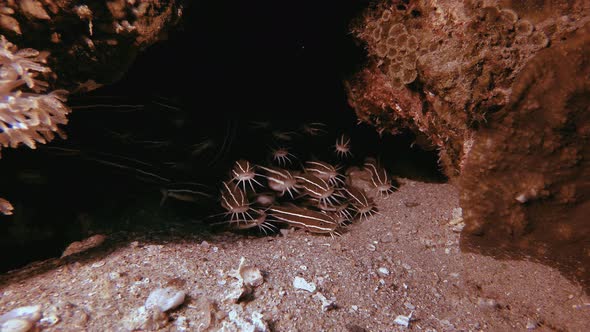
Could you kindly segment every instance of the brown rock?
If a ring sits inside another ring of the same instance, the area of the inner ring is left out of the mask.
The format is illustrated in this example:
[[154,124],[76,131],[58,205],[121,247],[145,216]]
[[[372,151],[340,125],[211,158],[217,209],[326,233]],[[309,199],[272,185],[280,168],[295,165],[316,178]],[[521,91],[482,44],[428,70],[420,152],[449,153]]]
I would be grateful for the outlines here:
[[509,104],[492,118],[487,127],[480,130],[465,163],[460,181],[462,191],[461,200],[466,226],[462,235],[462,249],[478,251],[500,257],[517,257],[530,256],[542,261],[551,263],[582,282],[590,289],[590,225],[587,220],[590,213],[590,188],[587,183],[590,178],[590,146],[590,63],[588,57],[590,53],[590,24],[571,36],[564,43],[538,53],[526,66],[515,81]]
[[[348,82],[349,104],[354,107],[360,120],[375,126],[378,131],[395,134],[408,129],[417,135],[416,142],[427,148],[437,148],[444,171],[450,177],[459,175],[479,127],[490,121],[490,116],[506,105],[514,79],[528,60],[540,50],[560,41],[563,36],[583,25],[584,1],[560,1],[570,3],[571,12],[558,11],[552,16],[537,17],[532,21],[518,17],[526,11],[519,6],[518,11],[511,10],[509,0],[501,7],[490,1],[469,1],[463,2],[440,0],[435,2],[424,1],[391,1],[368,9],[352,30],[366,46],[369,58],[368,66]],[[532,11],[539,12],[537,6]]]

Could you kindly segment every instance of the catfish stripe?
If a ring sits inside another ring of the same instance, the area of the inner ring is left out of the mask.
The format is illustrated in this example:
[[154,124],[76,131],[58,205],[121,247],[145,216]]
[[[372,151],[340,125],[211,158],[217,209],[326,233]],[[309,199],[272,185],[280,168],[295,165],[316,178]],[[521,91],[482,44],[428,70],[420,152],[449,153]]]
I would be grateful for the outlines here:
[[376,186],[379,184],[386,184],[389,182],[388,177],[387,171],[382,167],[378,166],[376,162],[372,159],[370,159],[364,163],[364,165],[369,171],[371,173],[372,179],[373,184]]
[[366,206],[370,205],[368,198],[364,192],[364,190],[354,187],[347,187],[345,190],[348,194],[353,200],[353,205],[357,205]]
[[311,191],[317,192],[318,191],[324,191],[324,192],[328,191],[332,189],[330,185],[324,180],[314,175],[306,174],[302,174],[304,175],[295,176],[296,179],[304,181],[303,185],[305,188]]
[[331,175],[337,172],[337,171],[335,167],[327,163],[319,161],[308,161],[305,163],[311,166],[306,167],[306,171],[307,170],[311,172],[316,172],[322,174]]
[[[227,202],[225,203],[229,206],[238,206],[247,205],[246,199],[245,196],[242,191],[239,187],[236,187],[232,190],[226,182],[223,182],[225,189],[224,191],[228,193],[231,197],[232,202],[228,202],[228,199],[224,193],[222,191],[222,199]],[[240,197],[235,197],[238,196]]]
[[290,179],[293,179],[293,177],[289,171],[287,170],[277,169],[273,168],[269,168],[262,166],[258,166],[262,169],[269,173],[271,173],[276,176],[274,177],[270,176],[269,179],[272,179],[278,181],[276,182],[281,181],[281,177],[283,179],[282,181]]
[[[326,215],[320,212],[295,207],[291,208],[285,207],[271,207],[270,211],[286,215],[292,218],[282,217],[289,220],[284,221],[290,221],[294,222],[305,223],[305,221],[312,222],[319,222],[331,224],[336,224],[332,217]],[[299,219],[298,221],[293,219]]]
[[273,216],[279,220],[284,221],[290,224],[291,225],[297,226],[310,230],[315,230],[320,231],[331,232],[335,231],[335,229],[337,225],[329,224],[328,225],[332,227],[324,227],[307,223],[305,222],[297,221],[290,219],[284,218],[280,216],[275,215]]

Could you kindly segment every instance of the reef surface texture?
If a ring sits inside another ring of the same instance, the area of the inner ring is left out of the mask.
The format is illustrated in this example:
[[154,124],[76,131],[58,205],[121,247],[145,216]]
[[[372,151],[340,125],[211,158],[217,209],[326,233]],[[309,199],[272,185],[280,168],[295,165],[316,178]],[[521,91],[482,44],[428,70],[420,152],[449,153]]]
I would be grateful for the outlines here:
[[506,105],[510,97],[514,80],[525,64],[540,50],[561,43],[567,34],[577,29],[590,19],[587,15],[590,5],[587,1],[562,1],[562,5],[552,4],[548,15],[537,4],[531,7],[536,14],[530,16],[526,10],[530,7],[522,4],[512,9],[509,2],[500,6],[498,2],[470,1],[463,2],[434,0],[408,1],[386,1],[367,10],[354,26],[353,31],[367,49],[369,61],[365,68],[348,82],[349,103],[353,106],[360,120],[373,125],[381,132],[398,133],[403,130],[412,130],[421,146],[439,149],[441,166],[448,176],[460,175],[463,162],[473,143],[478,128],[485,126],[490,116]]
[[513,256],[527,255],[557,262],[586,283],[590,282],[590,228],[588,221],[590,210],[590,149],[588,145],[590,136],[590,28],[589,25],[556,47],[541,51],[527,64],[514,83],[509,105],[494,116],[489,126],[481,130],[466,161],[460,182],[462,188],[461,203],[468,226],[463,241],[463,248],[478,247],[489,253]]

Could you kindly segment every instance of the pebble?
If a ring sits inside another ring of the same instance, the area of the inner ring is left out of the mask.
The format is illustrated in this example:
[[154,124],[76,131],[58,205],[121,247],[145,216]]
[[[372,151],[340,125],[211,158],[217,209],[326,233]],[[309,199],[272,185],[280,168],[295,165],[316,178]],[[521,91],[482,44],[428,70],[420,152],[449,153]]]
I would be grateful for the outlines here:
[[0,316],[0,331],[5,332],[25,332],[30,330],[33,326],[41,317],[41,308],[39,304],[34,306],[30,306],[20,307],[12,310]]
[[106,261],[99,261],[94,263],[90,266],[93,268],[98,268],[104,266],[106,263]]
[[41,309],[40,305],[35,305],[33,306],[26,306],[17,308],[10,311],[0,316],[0,324],[13,319],[28,320],[26,321],[37,322],[41,317]]
[[241,257],[239,266],[237,271],[240,279],[248,286],[256,287],[262,284],[264,280],[260,270],[253,266],[247,264],[245,258]]
[[200,245],[201,247],[205,249],[209,249],[210,248],[210,244],[206,241],[202,241]]
[[50,327],[56,324],[60,321],[59,317],[54,314],[49,314],[51,315],[44,315],[44,316],[39,322],[40,325],[45,328]]
[[407,308],[411,310],[415,310],[417,308],[414,305],[409,302],[405,302],[404,305]]
[[295,277],[293,281],[293,287],[297,289],[305,290],[312,293],[315,292],[316,288],[316,284],[312,282],[308,282],[304,279],[300,277]]
[[323,294],[318,292],[313,297],[321,301],[322,305],[322,311],[324,311],[324,312],[335,308],[336,307],[335,303],[335,299],[327,299]]
[[30,330],[33,326],[34,325],[30,321],[18,319],[12,319],[0,324],[0,331],[3,332],[26,332]]
[[144,306],[148,309],[157,308],[162,312],[165,312],[169,310],[173,309],[177,307],[183,303],[185,299],[185,292],[177,289],[173,287],[168,287],[166,288],[159,288],[151,292],[146,301]]
[[493,299],[489,298],[484,298],[478,297],[477,302],[478,307],[479,307],[483,309],[493,309],[498,307],[498,303]]
[[394,319],[394,323],[406,327],[408,327],[411,319],[412,313],[409,313],[411,314],[407,316],[403,315],[399,315]]
[[526,324],[526,329],[529,330],[533,330],[537,328],[538,326],[538,322],[532,319],[528,319],[527,323]]
[[378,270],[378,274],[383,277],[386,276],[390,275],[390,271],[385,267],[380,267]]
[[369,244],[366,246],[369,251],[376,251],[376,246],[373,244]]

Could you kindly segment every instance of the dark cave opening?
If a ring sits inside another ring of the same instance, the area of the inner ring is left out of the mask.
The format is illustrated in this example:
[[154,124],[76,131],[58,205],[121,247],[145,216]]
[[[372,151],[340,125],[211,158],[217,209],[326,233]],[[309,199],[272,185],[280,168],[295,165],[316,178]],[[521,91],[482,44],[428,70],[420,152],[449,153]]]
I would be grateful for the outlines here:
[[[0,227],[2,251],[15,253],[1,262],[0,270],[6,271],[35,260],[59,256],[67,244],[96,233],[135,228],[139,224],[161,223],[162,219],[185,223],[217,212],[217,186],[227,174],[232,163],[241,157],[256,162],[267,162],[270,148],[289,143],[302,161],[309,157],[335,161],[332,147],[338,134],[347,133],[352,137],[354,158],[350,165],[359,165],[366,156],[378,156],[394,176],[415,178],[425,181],[446,181],[438,168],[436,151],[425,151],[412,144],[414,140],[411,134],[379,137],[374,128],[357,124],[354,111],[348,106],[343,82],[360,68],[366,60],[363,49],[349,32],[349,24],[370,2],[360,0],[346,3],[303,1],[285,5],[279,2],[261,1],[253,3],[220,1],[196,2],[187,9],[185,19],[180,28],[170,33],[169,38],[143,52],[120,81],[85,95],[71,96],[69,103],[74,109],[66,129],[68,140],[57,140],[34,151],[24,148],[5,150],[0,165],[5,175],[2,179],[3,194],[15,205],[15,216],[3,217]],[[200,183],[206,185],[201,189],[214,196],[200,204],[168,201],[161,206],[161,191],[166,182],[175,183]],[[327,134],[320,137],[301,139],[296,142],[278,142],[272,132],[301,132],[301,125],[320,121],[326,125]],[[273,125],[267,130],[253,129],[255,122],[268,122]]]

